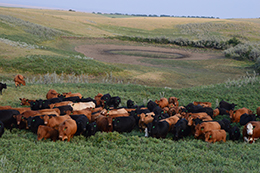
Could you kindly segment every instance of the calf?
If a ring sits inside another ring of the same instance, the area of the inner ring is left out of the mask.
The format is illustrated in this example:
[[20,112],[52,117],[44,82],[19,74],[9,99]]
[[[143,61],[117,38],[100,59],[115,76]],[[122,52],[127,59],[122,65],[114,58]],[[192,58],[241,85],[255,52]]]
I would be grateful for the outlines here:
[[86,116],[89,120],[90,121],[92,121],[92,116],[91,118],[92,113],[91,110],[87,109],[82,109],[84,110],[74,111],[73,111],[71,115],[77,115],[82,114]]
[[113,106],[114,109],[118,108],[118,106],[119,106],[121,102],[121,98],[118,96],[114,96],[116,97],[111,97],[109,104],[109,106]]
[[68,142],[69,142],[71,138],[73,138],[74,135],[77,131],[77,125],[75,120],[71,119],[68,119],[64,121],[59,125],[58,130],[59,128],[59,138],[61,138],[63,142],[66,138]]
[[21,85],[21,84],[25,86],[26,84],[24,80],[25,77],[23,75],[19,74],[17,75],[16,75],[14,79],[15,85],[16,87]]
[[253,143],[260,137],[260,122],[258,121],[251,121],[249,122],[244,126],[242,134],[243,134],[243,136],[244,142]]
[[177,116],[171,116],[171,117],[160,120],[161,121],[167,121],[169,125],[169,129],[168,129],[170,132],[171,127],[172,129],[174,125],[178,122],[180,118]]
[[6,83],[5,84],[0,82],[0,93],[2,96],[2,90],[7,88]]
[[4,133],[4,123],[0,121],[0,139]]
[[218,141],[221,141],[226,142],[226,131],[224,130],[210,130],[206,132],[205,135],[205,141],[210,143],[214,143]]
[[248,122],[252,121],[256,121],[256,115],[254,114],[249,114],[245,113],[240,116],[240,121],[239,122],[241,126],[243,126],[247,124]]
[[73,111],[73,108],[69,105],[63,105],[65,106],[60,106],[55,108],[59,109],[60,113],[60,115],[65,115],[66,114],[70,115]]
[[138,116],[140,117],[138,124],[140,131],[141,131],[145,129],[147,124],[152,122],[154,118],[155,114],[153,113],[148,113],[144,114],[146,113],[142,113]]
[[127,116],[129,117],[117,117],[113,119],[113,128],[114,130],[120,132],[118,133],[125,132],[131,132],[134,128],[136,124],[135,122],[135,118],[131,116]]
[[214,118],[219,115],[229,115],[229,112],[224,108],[220,108],[218,107],[214,109],[213,112],[213,118]]
[[59,133],[58,130],[55,129],[47,126],[41,125],[38,127],[37,134],[37,141],[38,141],[44,138],[46,141],[46,139],[50,139],[55,142],[58,138],[59,137]]

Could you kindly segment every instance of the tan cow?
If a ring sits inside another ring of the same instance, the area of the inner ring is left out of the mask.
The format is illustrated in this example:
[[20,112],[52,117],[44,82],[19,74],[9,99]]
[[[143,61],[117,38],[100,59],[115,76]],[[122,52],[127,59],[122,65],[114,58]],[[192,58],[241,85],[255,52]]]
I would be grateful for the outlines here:
[[221,129],[222,130],[211,130],[206,132],[205,135],[205,141],[210,143],[214,143],[218,141],[221,141],[226,142],[226,131]]
[[15,85],[16,87],[21,85],[21,84],[25,86],[26,84],[24,79],[26,78],[22,75],[21,74],[17,74],[14,79]]

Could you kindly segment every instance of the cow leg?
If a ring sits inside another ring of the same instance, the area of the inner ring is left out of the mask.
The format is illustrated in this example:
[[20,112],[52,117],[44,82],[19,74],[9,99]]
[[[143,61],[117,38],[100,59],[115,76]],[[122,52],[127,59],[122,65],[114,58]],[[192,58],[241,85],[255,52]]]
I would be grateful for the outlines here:
[[244,141],[247,142],[249,141],[247,137],[244,137]]
[[148,137],[148,130],[149,129],[145,128],[145,137]]

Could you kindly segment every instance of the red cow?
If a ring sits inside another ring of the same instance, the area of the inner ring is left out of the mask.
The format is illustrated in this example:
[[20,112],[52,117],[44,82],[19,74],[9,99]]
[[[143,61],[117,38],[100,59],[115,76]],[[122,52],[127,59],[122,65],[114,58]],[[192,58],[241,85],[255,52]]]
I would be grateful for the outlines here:
[[58,139],[59,135],[59,134],[58,130],[55,129],[47,126],[41,125],[38,127],[37,134],[37,139],[38,141],[44,138],[45,140],[50,138],[51,140],[55,142]]
[[231,121],[234,123],[235,121],[235,123],[239,123],[240,121],[241,114],[242,116],[244,113],[249,114],[253,114],[253,112],[249,109],[244,107],[236,110],[230,110],[229,112]]
[[205,133],[205,141],[210,143],[214,143],[218,141],[221,141],[226,142],[226,131],[224,130],[211,130]]
[[55,91],[54,89],[51,89],[47,92],[46,97],[47,99],[56,98],[60,95],[60,94]]
[[68,119],[64,121],[59,125],[59,138],[61,138],[63,142],[66,138],[68,142],[69,142],[72,137],[73,139],[73,137],[77,130],[77,125],[75,120],[71,119]]
[[113,127],[112,123],[113,119],[112,117],[102,116],[104,115],[98,115],[100,116],[96,117],[96,121],[98,129],[101,131],[107,132],[111,132],[113,131]]
[[67,92],[69,93],[65,93],[61,94],[66,98],[69,97],[73,97],[78,96],[81,100],[82,96],[80,93],[75,93]]
[[205,133],[211,130],[216,130],[221,129],[221,127],[219,123],[215,121],[211,122],[204,122],[200,124],[196,125],[195,130],[195,135],[194,133],[195,138],[205,137]]
[[244,126],[242,134],[243,134],[243,138],[245,142],[252,143],[254,143],[260,136],[260,121],[251,121],[249,122]]
[[163,97],[163,99],[162,97],[159,101],[155,100],[155,103],[159,105],[158,106],[161,108],[165,108],[164,107],[168,106],[169,102],[168,103],[168,99]]
[[96,100],[97,106],[101,105],[101,96],[102,98],[103,94],[99,93],[93,98]]
[[24,80],[25,77],[23,75],[19,74],[17,75],[16,75],[14,79],[15,85],[16,87],[21,85],[21,84],[25,86],[26,84]]
[[21,101],[21,105],[23,105],[30,106],[30,102],[34,102],[37,100],[31,100],[24,98],[19,98]]
[[169,104],[173,103],[175,106],[179,106],[179,100],[178,102],[179,99],[175,97],[169,97],[168,102]]

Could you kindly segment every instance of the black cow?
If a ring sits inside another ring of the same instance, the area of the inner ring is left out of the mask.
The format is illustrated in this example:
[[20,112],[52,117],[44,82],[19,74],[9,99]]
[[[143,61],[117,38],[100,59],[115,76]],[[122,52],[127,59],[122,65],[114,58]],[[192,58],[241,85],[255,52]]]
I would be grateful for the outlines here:
[[118,108],[118,107],[121,102],[121,98],[118,96],[114,96],[116,97],[111,97],[110,101],[109,102],[109,106],[113,106],[115,109]]
[[35,117],[30,117],[26,118],[27,122],[27,126],[26,128],[31,130],[33,133],[37,134],[38,127],[41,125],[44,125],[44,120],[40,117],[42,116],[33,116]]
[[78,114],[80,115],[70,115],[71,118],[76,121],[77,126],[77,130],[75,134],[75,136],[80,135],[82,135],[86,133],[87,127],[89,123],[89,121],[87,117],[83,114]]
[[75,96],[71,97],[63,98],[62,101],[73,101],[71,102],[76,103],[80,101],[81,99],[80,100],[79,96]]
[[2,90],[7,88],[6,83],[4,84],[5,83],[0,83],[0,93],[2,96]]
[[219,115],[228,115],[229,117],[229,114],[227,110],[228,109],[217,107],[215,108],[219,110]]
[[174,136],[173,138],[174,140],[178,140],[191,134],[191,128],[192,127],[188,126],[188,122],[187,120],[183,118],[183,119],[178,120],[178,121],[173,127],[173,129],[171,129],[171,133],[172,132]]
[[67,111],[68,111],[72,112],[73,110],[73,108],[69,105],[65,105],[63,106],[59,106],[55,108],[58,108],[60,111],[60,115],[65,115]]
[[113,119],[113,129],[118,132],[120,133],[123,132],[130,132],[135,128],[136,124],[136,119],[132,116],[129,116],[125,117],[117,117]]
[[247,114],[245,113],[241,115],[240,118],[240,125],[243,126],[247,124],[248,122],[252,121],[256,121],[256,116],[258,115],[252,114]]
[[0,122],[1,120],[4,124],[5,128],[9,128],[10,130],[11,131],[14,126],[15,128],[17,123],[15,117],[14,119],[14,115],[19,115],[20,113],[19,111],[15,110],[7,109],[9,110],[0,110]]
[[86,134],[83,136],[88,137],[94,135],[96,135],[94,134],[98,131],[97,127],[97,123],[95,122],[91,122],[93,123],[88,124]]
[[102,107],[103,105],[105,109],[108,109],[110,105],[110,103],[111,95],[108,93],[106,94],[101,97],[101,102],[103,103]]
[[230,128],[228,132],[229,134],[229,139],[233,141],[238,140],[239,140],[241,135],[240,130],[238,127],[239,126],[235,126],[231,128]]
[[148,124],[147,126],[148,134],[150,137],[161,138],[166,138],[167,135],[169,130],[169,123],[166,121],[160,121],[158,122],[159,121],[155,122],[149,123]]
[[154,108],[155,108],[159,105],[155,103],[155,102],[151,100],[147,103],[147,107],[151,113],[152,111],[153,113]]
[[134,104],[134,100],[133,102],[130,98],[128,101],[127,99],[127,108],[136,108]]
[[0,138],[1,138],[4,132],[4,123],[0,121]]
[[231,124],[230,120],[228,120],[224,118],[221,120],[216,121],[220,124],[221,128],[222,129],[226,131],[227,133],[231,127],[231,125],[229,124]]
[[227,102],[223,100],[221,102],[220,100],[219,107],[219,108],[223,108],[229,111],[230,110],[234,110],[235,106],[237,106],[237,104],[232,103],[232,104]]
[[186,107],[185,105],[186,112],[196,113],[205,112],[210,116],[213,117],[213,109],[209,107],[203,107],[200,105],[194,105],[193,103],[189,103]]

